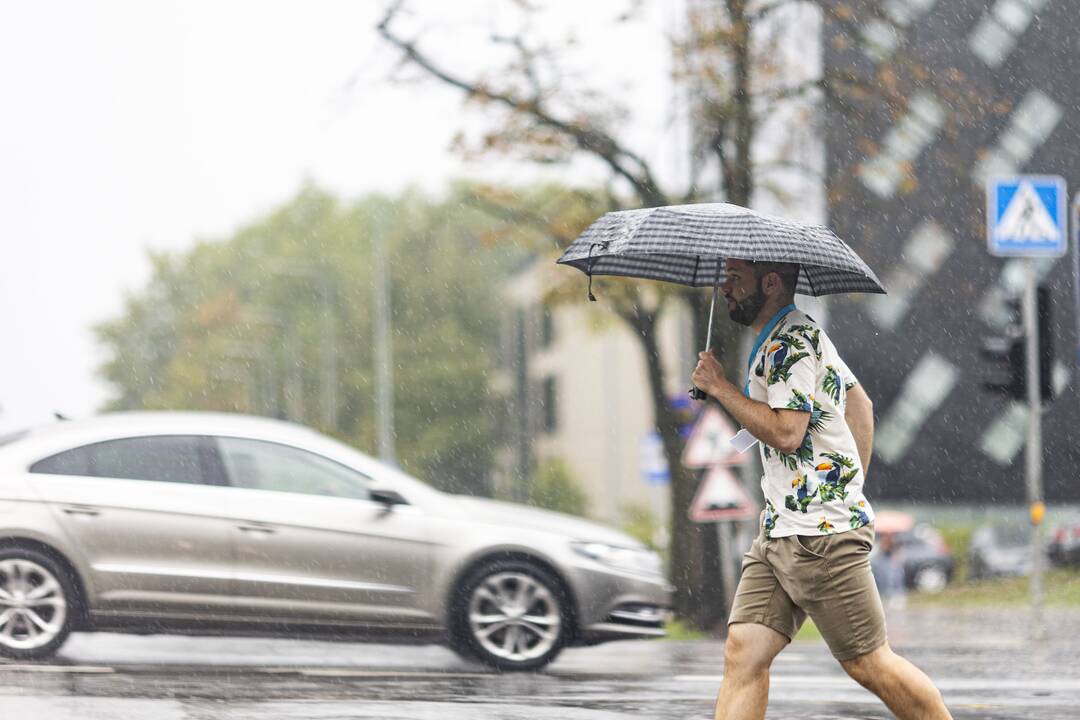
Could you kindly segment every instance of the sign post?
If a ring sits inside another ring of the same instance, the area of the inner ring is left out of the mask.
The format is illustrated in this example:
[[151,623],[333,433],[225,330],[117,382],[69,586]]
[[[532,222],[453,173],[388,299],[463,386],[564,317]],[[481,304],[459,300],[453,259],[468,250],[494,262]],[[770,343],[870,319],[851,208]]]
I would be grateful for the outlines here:
[[1025,460],[1026,487],[1032,525],[1033,564],[1030,587],[1033,616],[1033,631],[1036,638],[1043,635],[1043,509],[1041,405],[1037,303],[1037,273],[1034,260],[1039,257],[1061,257],[1068,249],[1067,199],[1065,180],[1056,176],[993,177],[987,185],[987,224],[989,253],[994,256],[1024,258],[1026,282],[1023,297],[1023,314],[1026,343],[1026,394],[1028,405],[1028,418]]
[[1072,225],[1073,245],[1073,274],[1074,290],[1077,312],[1077,327],[1078,331],[1076,353],[1077,361],[1080,365],[1080,192],[1075,197],[1073,207],[1073,221]]

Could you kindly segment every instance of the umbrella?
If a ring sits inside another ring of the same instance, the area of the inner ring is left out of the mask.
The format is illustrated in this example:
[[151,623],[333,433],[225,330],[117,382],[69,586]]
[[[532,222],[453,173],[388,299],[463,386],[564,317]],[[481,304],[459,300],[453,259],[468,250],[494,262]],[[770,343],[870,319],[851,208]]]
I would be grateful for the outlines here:
[[593,223],[566,250],[557,262],[579,268],[589,276],[589,300],[596,300],[591,291],[592,275],[612,275],[660,280],[695,287],[713,287],[705,349],[711,344],[712,321],[719,287],[724,278],[724,258],[799,264],[796,292],[813,296],[852,292],[885,293],[875,274],[848,245],[825,227],[762,214],[743,207],[725,203],[707,203],[609,212]]
[[883,534],[900,533],[909,531],[914,527],[915,521],[912,515],[899,511],[882,510],[875,513],[874,525],[876,533]]

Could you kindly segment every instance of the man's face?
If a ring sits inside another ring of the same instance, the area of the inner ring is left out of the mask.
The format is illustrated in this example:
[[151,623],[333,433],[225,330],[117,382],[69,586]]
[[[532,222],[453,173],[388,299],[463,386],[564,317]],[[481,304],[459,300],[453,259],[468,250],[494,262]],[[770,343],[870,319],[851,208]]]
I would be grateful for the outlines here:
[[746,261],[729,258],[726,262],[726,280],[720,287],[728,304],[729,317],[735,322],[747,326],[753,324],[764,305],[767,299],[751,266]]

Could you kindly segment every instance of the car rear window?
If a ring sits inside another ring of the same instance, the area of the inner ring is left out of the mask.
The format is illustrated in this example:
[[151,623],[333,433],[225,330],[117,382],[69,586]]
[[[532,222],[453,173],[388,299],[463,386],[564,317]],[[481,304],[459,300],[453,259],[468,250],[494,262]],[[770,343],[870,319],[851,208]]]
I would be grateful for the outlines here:
[[30,468],[31,473],[68,475],[194,484],[207,482],[199,438],[192,436],[150,436],[114,440],[87,445],[62,452],[34,463]]

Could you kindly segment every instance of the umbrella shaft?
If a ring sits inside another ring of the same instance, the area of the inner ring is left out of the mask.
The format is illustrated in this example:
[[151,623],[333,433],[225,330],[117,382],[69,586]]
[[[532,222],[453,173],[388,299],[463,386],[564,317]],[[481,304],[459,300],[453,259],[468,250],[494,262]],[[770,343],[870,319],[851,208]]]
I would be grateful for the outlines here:
[[709,351],[711,346],[711,335],[713,324],[714,311],[718,293],[718,284],[714,284],[711,304],[710,307],[707,330],[707,337],[705,347],[705,351]]

